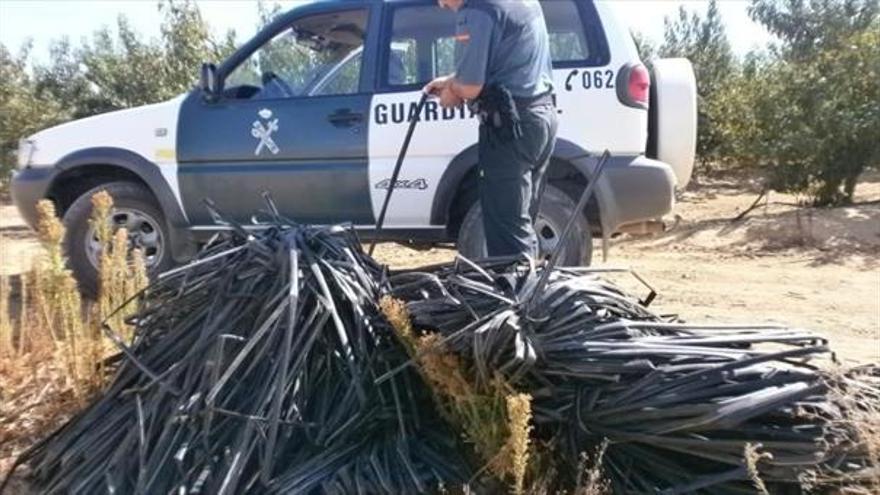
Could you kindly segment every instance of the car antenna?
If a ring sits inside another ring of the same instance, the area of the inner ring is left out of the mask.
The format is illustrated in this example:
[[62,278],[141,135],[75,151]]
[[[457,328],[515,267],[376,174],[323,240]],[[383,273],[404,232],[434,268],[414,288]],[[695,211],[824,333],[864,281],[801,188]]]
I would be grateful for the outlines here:
[[419,101],[415,112],[410,114],[412,117],[398,156],[388,187],[378,219],[374,233],[374,238],[367,253],[372,256],[382,230],[390,200],[396,184],[403,161],[407,153],[415,127],[420,119],[420,115],[429,95],[428,93],[423,93]]

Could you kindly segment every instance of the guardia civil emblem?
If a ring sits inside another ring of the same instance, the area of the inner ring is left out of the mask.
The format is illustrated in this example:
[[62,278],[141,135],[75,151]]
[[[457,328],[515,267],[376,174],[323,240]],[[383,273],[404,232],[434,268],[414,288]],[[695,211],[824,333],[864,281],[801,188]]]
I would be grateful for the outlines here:
[[259,156],[265,148],[273,155],[277,154],[280,150],[272,138],[272,134],[278,130],[278,118],[272,119],[273,114],[271,110],[264,108],[258,112],[258,119],[253,122],[251,132],[252,136],[258,139],[259,141],[255,150],[255,156]]

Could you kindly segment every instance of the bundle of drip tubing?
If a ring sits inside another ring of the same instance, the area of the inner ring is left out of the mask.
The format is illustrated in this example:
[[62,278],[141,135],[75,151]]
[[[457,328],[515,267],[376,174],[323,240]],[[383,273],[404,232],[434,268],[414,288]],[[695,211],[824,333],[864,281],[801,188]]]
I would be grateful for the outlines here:
[[610,493],[797,493],[804,491],[870,490],[878,476],[876,424],[880,377],[875,367],[830,372],[816,363],[830,362],[827,343],[810,332],[778,326],[713,326],[689,324],[653,313],[644,303],[603,278],[600,270],[560,268],[518,260],[457,261],[412,271],[390,273],[365,254],[351,229],[300,226],[275,214],[262,231],[247,231],[234,225],[231,234],[213,242],[190,263],[162,274],[141,296],[140,311],[128,320],[135,330],[132,342],[123,342],[114,328],[105,328],[120,346],[119,363],[105,392],[88,407],[21,457],[40,493],[588,493],[595,481]]

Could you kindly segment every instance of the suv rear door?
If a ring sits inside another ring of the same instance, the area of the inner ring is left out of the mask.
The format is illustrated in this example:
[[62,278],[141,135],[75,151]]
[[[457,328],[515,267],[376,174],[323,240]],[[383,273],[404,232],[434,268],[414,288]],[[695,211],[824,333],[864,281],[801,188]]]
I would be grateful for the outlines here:
[[[378,210],[384,200],[400,146],[408,125],[415,116],[414,112],[424,84],[437,76],[454,72],[455,28],[455,14],[438,6],[436,0],[410,0],[385,4],[378,50],[376,77],[377,86],[370,114],[371,126],[369,139],[370,179],[374,209]],[[430,227],[430,212],[439,181],[452,156],[476,141],[476,120],[467,108],[443,109],[431,98],[423,111],[389,206],[386,223],[388,229],[422,229]]]
[[[424,85],[434,77],[453,73],[455,69],[455,13],[439,8],[434,0],[405,0],[386,4],[382,17],[382,36],[378,42],[377,88],[370,112],[371,126],[369,139],[370,179],[373,205],[377,211],[383,200],[400,144]],[[548,28],[554,65],[554,82],[560,117],[559,137],[580,144],[592,144],[598,150],[610,145],[616,149],[615,137],[628,134],[607,124],[607,118],[597,118],[600,114],[617,116],[621,106],[615,94],[615,72],[609,65],[609,50],[599,17],[591,0],[542,0],[542,5]],[[390,205],[386,223],[389,229],[430,228],[434,196],[450,191],[440,191],[442,179],[451,162],[477,141],[477,119],[467,108],[443,109],[434,101],[429,101],[422,114]],[[459,187],[456,180],[451,187]]]
[[225,214],[246,223],[253,213],[265,207],[260,193],[269,192],[282,213],[296,220],[311,223],[353,222],[360,225],[374,223],[367,176],[367,120],[371,95],[362,91],[364,54],[371,7],[324,5],[299,9],[283,16],[242,49],[233,59],[248,57],[225,73],[222,66],[219,75],[225,88],[221,96],[211,99],[196,89],[183,103],[178,128],[179,187],[186,212],[192,225],[212,228],[213,221],[202,201],[211,198]]

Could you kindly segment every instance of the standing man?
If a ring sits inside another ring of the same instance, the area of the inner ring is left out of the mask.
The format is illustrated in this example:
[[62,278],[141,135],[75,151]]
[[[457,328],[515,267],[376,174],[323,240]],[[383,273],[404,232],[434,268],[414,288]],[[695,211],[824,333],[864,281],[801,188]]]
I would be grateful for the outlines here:
[[455,74],[435,79],[423,88],[425,92],[439,97],[441,106],[452,107],[467,102],[475,107],[481,119],[479,134],[479,192],[489,256],[538,256],[538,242],[533,225],[543,184],[543,178],[554,147],[557,128],[556,110],[552,98],[552,70],[549,39],[541,7],[537,0],[437,0],[440,6],[457,12],[456,54],[457,68]]

